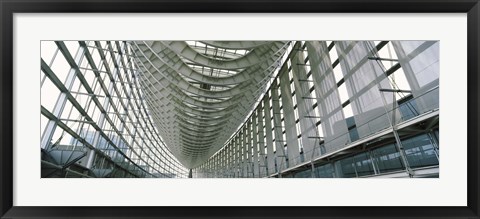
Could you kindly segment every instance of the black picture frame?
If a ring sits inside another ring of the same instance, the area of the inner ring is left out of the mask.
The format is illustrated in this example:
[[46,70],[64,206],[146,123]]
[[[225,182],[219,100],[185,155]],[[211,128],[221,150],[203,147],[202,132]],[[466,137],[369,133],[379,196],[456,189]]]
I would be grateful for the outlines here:
[[[319,218],[390,218],[479,218],[479,151],[478,115],[479,105],[479,47],[480,5],[478,0],[379,0],[304,0],[300,1],[288,0],[262,0],[252,1],[232,0],[228,1],[212,0],[145,0],[141,1],[129,0],[72,1],[58,0],[0,0],[1,18],[0,64],[1,68],[0,80],[1,110],[0,121],[2,128],[0,135],[0,212],[1,218],[134,218],[300,218],[304,217]],[[208,12],[212,13],[223,12],[236,13],[255,12],[269,13],[288,12],[330,13],[334,12],[351,13],[403,13],[407,12],[444,13],[467,13],[468,35],[468,133],[468,206],[464,207],[275,207],[115,207],[25,207],[13,206],[13,162],[12,153],[14,145],[13,138],[13,64],[13,13],[53,13],[80,13],[84,12],[95,13],[135,13]]]

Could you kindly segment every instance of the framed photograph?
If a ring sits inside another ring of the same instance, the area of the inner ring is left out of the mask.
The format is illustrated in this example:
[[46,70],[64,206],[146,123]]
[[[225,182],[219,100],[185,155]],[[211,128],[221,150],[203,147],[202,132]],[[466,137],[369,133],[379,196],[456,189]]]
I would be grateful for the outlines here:
[[95,1],[1,1],[1,45],[2,119],[0,173],[0,218],[119,218],[225,218],[234,217],[255,218],[272,217],[295,218],[399,218],[478,218],[478,129],[479,17],[480,7],[477,0],[457,1],[313,1],[301,2],[289,1],[227,2],[205,1]]

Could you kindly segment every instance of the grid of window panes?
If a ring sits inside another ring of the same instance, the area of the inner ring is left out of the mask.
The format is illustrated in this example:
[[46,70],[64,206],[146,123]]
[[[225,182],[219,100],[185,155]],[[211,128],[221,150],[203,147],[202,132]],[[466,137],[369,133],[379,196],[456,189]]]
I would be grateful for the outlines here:
[[[313,173],[315,177],[326,178],[340,177],[345,178],[358,177],[362,177],[400,172],[404,171],[405,167],[401,159],[395,143],[391,143],[383,146],[370,149],[360,153],[333,161],[320,164],[315,166]],[[432,133],[427,133],[408,138],[402,140],[410,167],[418,169],[439,165],[438,145],[431,138]],[[282,177],[308,178],[312,175],[311,170],[306,170],[293,173]]]
[[[427,88],[411,86],[420,73],[413,71],[405,64],[409,72],[404,72],[399,60],[417,60],[421,58],[423,50],[430,51],[439,44],[428,41],[406,43],[395,41],[296,41],[287,58],[276,77],[248,121],[240,130],[250,124],[256,132],[237,132],[220,151],[230,150],[231,142],[238,138],[256,139],[256,145],[238,145],[253,155],[247,159],[240,157],[229,157],[237,166],[236,172],[228,170],[229,166],[223,163],[219,176],[224,177],[260,177],[277,176],[290,167],[308,164],[311,160],[343,150],[365,138],[399,123],[416,118],[423,112],[438,110],[438,76],[432,75]],[[291,177],[359,177],[438,165],[438,141],[432,141],[430,137],[438,133],[437,129],[433,131],[426,129],[421,137],[402,138],[403,151],[396,143],[372,147],[365,151],[321,165],[316,165],[313,172],[309,170],[293,174],[289,173]],[[199,178],[209,167],[201,165],[194,170]],[[427,58],[429,63],[438,63],[438,53]],[[405,50],[405,59],[400,59],[397,54],[401,50]],[[209,160],[219,160],[223,153],[217,153]],[[384,89],[397,90],[402,92],[382,93]],[[249,172],[247,167],[252,161],[254,169]],[[426,143],[425,136],[429,137],[429,143]],[[246,168],[246,172],[239,171]]]
[[[42,134],[41,147],[44,152],[54,157],[55,153],[69,154],[68,151],[78,151],[84,153],[84,157],[78,160],[67,159],[63,158],[57,165],[65,169],[75,169],[79,176],[128,177],[187,177],[187,171],[171,154],[165,145],[151,119],[150,111],[147,107],[137,80],[139,72],[134,64],[131,50],[128,42],[122,41],[41,41],[41,114]],[[92,174],[88,173],[99,173],[102,169],[110,175]]]

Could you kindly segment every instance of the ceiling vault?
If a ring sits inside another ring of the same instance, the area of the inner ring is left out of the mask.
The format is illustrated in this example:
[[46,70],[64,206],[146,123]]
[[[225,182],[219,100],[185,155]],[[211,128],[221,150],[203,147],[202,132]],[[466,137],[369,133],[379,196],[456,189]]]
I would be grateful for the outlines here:
[[274,41],[270,42],[262,41],[133,41],[131,44],[135,54],[135,61],[140,73],[140,82],[151,114],[163,140],[177,159],[188,168],[193,168],[201,164],[221,148],[248,114],[254,107],[256,100],[265,92],[268,81],[278,67],[287,49],[289,41]]

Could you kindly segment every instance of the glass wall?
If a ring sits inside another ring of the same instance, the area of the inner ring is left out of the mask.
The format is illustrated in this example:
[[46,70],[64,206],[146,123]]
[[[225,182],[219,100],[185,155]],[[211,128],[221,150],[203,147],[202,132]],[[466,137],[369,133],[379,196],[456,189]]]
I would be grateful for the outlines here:
[[[259,157],[248,162],[256,163],[253,177],[359,177],[438,165],[438,137],[438,133],[430,133],[410,139],[407,134],[402,134],[402,139],[407,138],[411,140],[402,140],[404,151],[399,151],[399,146],[393,141],[381,147],[367,148],[362,152],[328,164],[328,168],[317,165],[313,175],[307,167],[311,161],[346,150],[379,133],[388,133],[392,126],[397,126],[411,120],[420,119],[438,111],[438,70],[435,66],[439,63],[438,42],[432,41],[405,42],[401,41],[293,41],[288,55],[284,59],[277,76],[272,79],[273,83],[251,116],[258,123],[254,124],[256,132],[250,132],[248,138],[258,139],[257,144],[266,150],[249,151]],[[211,170],[205,165],[201,165],[194,170],[199,176]],[[430,64],[426,71],[437,71],[433,74],[424,73],[419,66],[425,66],[420,59],[424,59]],[[230,144],[240,132],[232,137],[221,150],[229,150]],[[233,156],[239,166],[250,165]],[[219,153],[209,160],[222,160]],[[437,139],[434,143],[428,143],[433,138]],[[291,169],[300,166],[299,170]],[[390,142],[393,136],[390,132]],[[240,144],[239,147],[248,147]]]
[[187,177],[187,171],[170,153],[152,122],[152,116],[144,98],[144,92],[140,87],[138,80],[139,73],[133,60],[132,51],[129,42],[121,41],[41,41],[41,109],[42,137],[41,141],[42,159],[42,177]]

